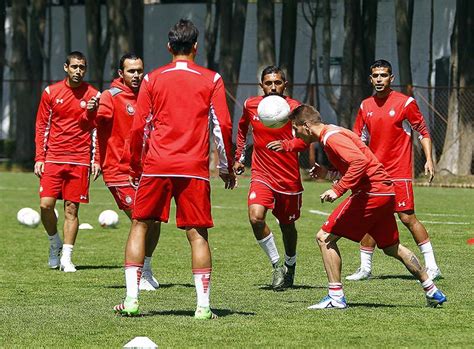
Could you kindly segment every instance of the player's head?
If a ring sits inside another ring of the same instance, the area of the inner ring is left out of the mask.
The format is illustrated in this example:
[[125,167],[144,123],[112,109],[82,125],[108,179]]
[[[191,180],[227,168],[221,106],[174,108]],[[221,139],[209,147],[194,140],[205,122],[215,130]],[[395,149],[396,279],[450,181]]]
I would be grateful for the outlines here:
[[389,61],[380,59],[375,61],[370,67],[370,71],[369,80],[377,94],[383,94],[387,93],[390,89],[391,84],[394,79],[392,72],[392,67]]
[[118,75],[122,78],[125,85],[131,88],[134,92],[138,91],[144,75],[144,66],[142,58],[137,55],[133,53],[127,53],[122,56],[119,63]]
[[197,40],[199,32],[193,22],[187,19],[180,19],[174,26],[170,28],[168,35],[168,48],[170,52],[174,55],[188,55],[195,54],[197,49]]
[[286,88],[287,83],[285,75],[282,69],[276,66],[271,65],[263,69],[261,76],[261,80],[260,85],[265,95],[278,95],[282,96]]
[[288,116],[289,119],[292,123],[292,127],[294,131],[296,137],[301,139],[307,143],[310,143],[314,141],[311,131],[311,126],[319,126],[323,124],[321,116],[318,110],[317,110],[312,106],[306,104],[302,104],[293,110]]
[[64,65],[64,70],[67,75],[68,81],[71,87],[76,87],[81,84],[84,78],[87,68],[87,61],[85,56],[82,52],[76,51],[71,51],[66,57]]

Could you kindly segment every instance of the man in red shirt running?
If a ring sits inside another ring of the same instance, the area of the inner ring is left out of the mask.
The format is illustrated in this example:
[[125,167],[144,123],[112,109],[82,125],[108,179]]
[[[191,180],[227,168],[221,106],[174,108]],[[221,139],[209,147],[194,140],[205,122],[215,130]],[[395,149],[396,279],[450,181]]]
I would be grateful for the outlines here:
[[[301,105],[292,112],[289,117],[292,122],[296,137],[304,140],[307,144],[317,141],[323,146],[330,162],[340,172],[341,177],[331,188],[320,195],[321,201],[333,202],[350,189],[352,193],[334,210],[316,235],[328,279],[328,295],[319,302],[309,307],[309,309],[342,309],[347,307],[341,281],[341,269],[342,259],[336,242],[342,237],[359,242],[367,232],[373,237],[379,248],[383,249],[384,253],[401,261],[414,277],[419,280],[425,292],[428,307],[436,307],[446,302],[446,297],[435,285],[419,262],[416,256],[408,249],[399,243],[399,235],[393,212],[395,200],[393,185],[383,166],[357,135],[346,129],[332,125],[326,125],[322,122],[319,112],[311,106]],[[316,165],[312,171],[313,176],[322,177],[326,176],[326,170]]]
[[[92,142],[92,131],[84,131],[79,126],[79,120],[86,109],[88,100],[97,95],[98,91],[90,85],[83,81],[87,67],[86,57],[80,52],[74,51],[68,55],[64,64],[64,70],[67,75],[65,79],[52,85],[46,87],[42,95],[37,113],[35,142],[36,150],[34,172],[40,179],[40,199],[41,219],[50,241],[49,258],[48,263],[50,268],[59,268],[65,272],[75,272],[76,270],[71,258],[79,226],[78,213],[80,203],[87,203],[89,199],[89,174],[93,175],[94,181],[98,177],[100,170],[97,157],[91,159],[91,154],[96,154],[94,149],[91,153]],[[57,199],[63,199],[65,220],[63,228],[64,238],[64,245],[57,231],[57,219],[54,210]]]
[[[306,143],[296,139],[293,152],[273,152],[266,145],[276,140],[287,141],[294,139],[290,122],[279,128],[270,128],[265,126],[259,120],[257,110],[259,104],[266,96],[277,95],[285,98],[292,110],[302,103],[283,95],[286,88],[287,82],[283,71],[275,66],[268,66],[262,72],[260,85],[265,95],[248,98],[245,102],[242,116],[239,122],[234,170],[239,174],[244,172],[245,151],[247,134],[251,125],[253,140],[252,175],[248,198],[248,211],[249,219],[255,238],[268,257],[273,267],[272,288],[277,291],[293,286],[296,262],[297,231],[294,223],[300,216],[303,189],[298,164],[298,151],[306,149]],[[265,220],[268,209],[272,210],[273,215],[277,218],[282,233],[285,250],[285,259],[284,264],[279,263],[280,258],[273,235]]]
[[[88,130],[96,128],[100,155],[100,163],[104,181],[112,194],[119,208],[131,219],[136,189],[129,182],[130,144],[130,132],[137,107],[137,96],[144,74],[144,66],[142,58],[130,53],[122,56],[119,63],[118,76],[111,84],[111,88],[103,92],[100,98],[100,103],[95,96],[88,103],[88,108],[95,110],[98,106],[97,113],[86,111],[80,121],[81,128]],[[156,290],[159,286],[158,281],[154,278],[151,267],[152,254],[156,247],[160,233],[160,222],[150,225],[150,230],[147,235],[145,258],[139,288],[148,291]]]
[[[131,137],[130,181],[135,184],[139,180],[132,217],[133,221],[125,253],[125,272],[127,291],[125,301],[113,308],[118,314],[135,315],[139,314],[138,293],[138,283],[142,270],[145,252],[145,239],[149,225],[156,221],[167,222],[169,218],[170,202],[173,196],[176,203],[176,221],[178,228],[183,229],[191,246],[192,268],[197,297],[196,319],[211,319],[217,317],[210,309],[210,295],[212,263],[207,230],[213,226],[211,214],[209,172],[209,122],[211,126],[219,155],[219,172],[226,188],[231,189],[235,187],[235,176],[233,172],[232,141],[232,125],[226,101],[224,84],[219,74],[198,65],[194,61],[197,51],[198,30],[190,20],[182,19],[168,32],[168,49],[172,56],[172,62],[153,71],[145,76],[139,93],[137,114],[134,118]],[[152,126],[148,150],[143,161],[142,156],[144,129],[148,119]]]
[[[421,113],[414,99],[391,89],[391,84],[394,80],[391,64],[384,60],[377,60],[371,65],[369,78],[375,90],[374,95],[362,101],[353,129],[356,134],[360,136],[383,165],[394,184],[395,196],[395,210],[403,224],[408,228],[424,257],[428,275],[433,280],[440,277],[441,273],[436,262],[433,250],[427,230],[415,215],[414,202],[414,195],[412,185],[412,129],[418,132],[421,145],[426,158],[425,175],[430,175],[429,181],[431,182],[434,176],[434,167],[432,157],[432,145],[428,129]],[[360,250],[361,266],[354,274],[346,277],[347,280],[363,280],[371,277],[372,263],[372,258],[376,242],[367,234],[361,242]]]

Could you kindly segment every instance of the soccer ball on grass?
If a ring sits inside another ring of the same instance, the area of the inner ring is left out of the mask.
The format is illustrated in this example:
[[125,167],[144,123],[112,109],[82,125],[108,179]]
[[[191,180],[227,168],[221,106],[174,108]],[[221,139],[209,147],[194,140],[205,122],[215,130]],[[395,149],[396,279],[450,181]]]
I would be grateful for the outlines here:
[[41,220],[40,214],[36,211],[30,208],[23,208],[18,211],[17,215],[17,219],[20,224],[33,228],[37,227],[39,224]]
[[114,228],[118,225],[119,221],[119,217],[118,215],[115,211],[111,210],[106,210],[102,212],[101,212],[98,219],[99,224],[104,228]]
[[290,107],[286,100],[283,97],[275,95],[270,95],[263,98],[259,104],[257,110],[258,116],[261,122],[266,126],[270,128],[279,128],[285,125],[288,121],[288,116],[290,112]]

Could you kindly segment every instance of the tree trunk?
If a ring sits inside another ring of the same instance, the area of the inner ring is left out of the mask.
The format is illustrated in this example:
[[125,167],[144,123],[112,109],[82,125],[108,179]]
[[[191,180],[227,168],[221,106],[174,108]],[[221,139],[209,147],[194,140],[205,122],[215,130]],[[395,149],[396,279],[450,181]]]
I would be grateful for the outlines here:
[[287,79],[290,83],[287,89],[288,94],[292,96],[292,85],[294,82],[294,72],[295,50],[297,26],[297,1],[291,0],[283,0],[282,13],[282,21],[280,41],[279,64],[280,68],[285,71]]
[[69,54],[72,50],[71,49],[71,17],[70,19],[71,14],[70,10],[71,0],[64,0],[63,4],[64,22],[64,32],[65,56]]
[[275,29],[274,22],[275,18],[274,13],[274,4],[272,0],[257,0],[257,44],[258,66],[257,76],[260,81],[260,75],[263,69],[267,66],[276,64],[275,51]]
[[218,65],[215,59],[217,38],[218,30],[219,26],[220,6],[220,2],[218,1],[214,4],[215,9],[213,13],[213,0],[207,0],[206,7],[206,18],[205,22],[206,27],[205,40],[205,48],[206,54],[205,59],[205,66],[212,70],[219,70]]
[[[3,81],[4,67],[6,62],[5,59],[6,44],[5,33],[5,24],[6,4],[6,0],[0,0],[0,123],[3,119]],[[2,134],[1,132],[0,130],[0,134]]]
[[302,5],[302,10],[304,19],[311,29],[311,38],[309,60],[309,70],[307,75],[305,95],[302,102],[315,106],[318,110],[320,108],[319,91],[319,81],[317,61],[317,38],[316,34],[317,20],[318,15],[317,11],[319,7],[319,0],[314,3],[309,0],[305,0]]
[[413,12],[414,4],[413,0],[395,0],[396,33],[397,35],[397,47],[399,67],[400,84],[402,87],[402,92],[406,94],[411,94],[412,79],[411,66],[411,48],[412,28]]

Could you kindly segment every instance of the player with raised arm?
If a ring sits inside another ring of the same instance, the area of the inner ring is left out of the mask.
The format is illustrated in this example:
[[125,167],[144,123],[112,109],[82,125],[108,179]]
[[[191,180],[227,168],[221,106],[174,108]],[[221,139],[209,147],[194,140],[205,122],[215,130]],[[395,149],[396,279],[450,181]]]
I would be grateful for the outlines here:
[[[119,63],[118,76],[111,84],[111,88],[103,92],[99,100],[94,96],[88,103],[88,109],[95,110],[97,107],[97,113],[86,111],[80,121],[81,128],[88,130],[96,128],[99,145],[101,166],[104,182],[112,194],[119,208],[131,219],[136,189],[129,182],[130,148],[130,132],[137,107],[138,92],[144,75],[144,67],[143,60],[135,54],[128,53],[122,56]],[[150,224],[150,230],[147,234],[145,257],[140,283],[140,290],[156,290],[160,285],[153,275],[151,264],[152,255],[158,242],[160,233],[160,223]]]
[[[268,257],[273,267],[272,288],[278,291],[293,286],[296,262],[297,233],[295,222],[300,216],[303,189],[299,172],[297,151],[306,149],[306,144],[298,139],[293,146],[295,152],[274,152],[267,148],[268,144],[276,140],[289,140],[294,139],[290,122],[279,128],[270,128],[263,125],[258,116],[257,109],[259,104],[266,96],[277,95],[285,98],[292,110],[301,103],[284,95],[287,83],[284,73],[281,69],[275,66],[268,66],[262,71],[260,86],[264,92],[264,96],[249,97],[245,102],[242,116],[239,123],[234,169],[236,173],[240,174],[244,172],[246,140],[250,125],[252,129],[254,144],[253,148],[251,180],[248,197],[248,216],[255,237],[258,243]],[[266,215],[269,208],[277,219],[282,233],[285,251],[285,263],[280,263],[280,257],[275,242],[273,234],[266,223]]]
[[[296,137],[300,138],[309,144],[316,141],[322,144],[330,162],[340,172],[341,177],[331,188],[320,195],[321,201],[333,202],[351,189],[351,195],[344,199],[332,213],[316,235],[328,279],[328,295],[319,302],[309,307],[309,309],[342,309],[347,307],[341,280],[341,271],[342,259],[336,242],[342,237],[359,242],[366,233],[370,234],[384,253],[401,261],[413,276],[419,280],[424,291],[428,306],[436,307],[447,301],[446,297],[435,285],[419,262],[416,256],[408,249],[399,243],[399,235],[393,211],[395,202],[395,196],[392,181],[382,165],[370,150],[355,133],[341,127],[323,124],[318,111],[309,105],[301,105],[290,114]],[[325,177],[326,171],[321,167],[315,166],[310,174],[316,177]]]
[[[431,242],[427,231],[423,224],[416,218],[414,206],[414,195],[412,185],[412,128],[420,134],[419,138],[426,158],[425,169],[425,175],[429,175],[429,183],[434,178],[434,167],[432,157],[432,145],[428,129],[421,113],[414,99],[391,89],[391,84],[394,79],[391,64],[384,60],[377,60],[371,65],[369,78],[375,90],[374,95],[362,101],[353,129],[369,147],[385,168],[394,184],[396,199],[395,210],[403,224],[408,228],[424,257],[425,263],[429,277],[434,280],[442,275],[436,262]],[[371,277],[372,263],[372,258],[376,242],[367,234],[361,242],[360,249],[361,265],[355,273],[345,278],[348,280],[363,280]]]
[[[232,125],[226,101],[224,84],[219,74],[198,65],[194,62],[197,51],[198,30],[190,20],[182,19],[168,32],[168,49],[172,56],[172,62],[145,75],[138,97],[137,112],[133,122],[131,140],[130,180],[135,184],[139,180],[132,217],[133,221],[125,252],[126,297],[124,302],[114,307],[115,312],[126,315],[135,315],[139,313],[138,284],[142,270],[145,252],[145,239],[148,228],[154,221],[167,222],[169,218],[170,202],[173,196],[176,203],[176,221],[178,228],[184,230],[191,247],[192,270],[197,296],[196,319],[211,319],[217,317],[210,309],[210,297],[212,264],[208,238],[208,228],[212,227],[209,174],[209,124],[210,120],[219,155],[219,172],[228,190],[235,187],[235,176],[233,172],[232,141]],[[149,139],[149,148],[142,162],[142,154],[144,129],[148,119],[153,127]]]
[[[78,213],[80,203],[87,203],[89,199],[89,172],[96,180],[101,171],[95,150],[91,151],[93,144],[92,131],[84,131],[79,126],[79,120],[86,109],[88,100],[97,95],[98,91],[90,85],[83,81],[87,67],[86,57],[80,52],[75,51],[68,54],[64,63],[65,79],[52,85],[46,87],[42,95],[37,113],[35,138],[36,150],[34,172],[40,179],[40,199],[41,219],[48,236],[50,243],[48,264],[50,268],[59,268],[65,272],[75,272],[76,268],[72,262],[71,258],[79,226]],[[54,210],[57,199],[63,199],[65,220],[63,228],[64,238],[64,245],[57,231],[57,219]],[[91,153],[96,156],[92,160]]]

